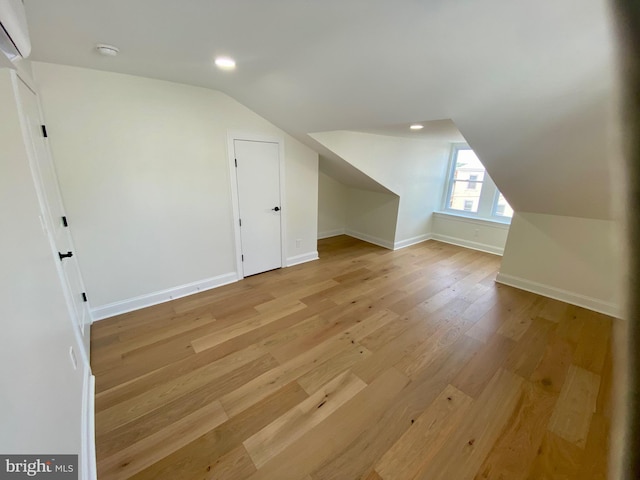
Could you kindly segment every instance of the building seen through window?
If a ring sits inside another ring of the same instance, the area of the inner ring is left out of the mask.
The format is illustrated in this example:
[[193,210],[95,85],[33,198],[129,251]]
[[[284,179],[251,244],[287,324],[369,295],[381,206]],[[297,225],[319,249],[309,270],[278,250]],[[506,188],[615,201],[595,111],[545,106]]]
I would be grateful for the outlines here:
[[499,191],[487,172],[481,161],[468,145],[454,144],[452,150],[451,161],[448,179],[447,194],[444,207],[444,211],[458,212],[464,215],[471,215],[475,217],[496,220],[508,223],[513,215],[513,210],[503,195]]

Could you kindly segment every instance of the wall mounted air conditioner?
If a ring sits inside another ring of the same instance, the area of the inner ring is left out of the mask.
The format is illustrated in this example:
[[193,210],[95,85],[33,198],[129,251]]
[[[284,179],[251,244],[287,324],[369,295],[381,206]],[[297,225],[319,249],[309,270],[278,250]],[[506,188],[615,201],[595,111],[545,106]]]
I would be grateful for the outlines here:
[[0,0],[0,50],[12,61],[21,58],[27,58],[31,51],[31,44],[28,32],[25,10],[22,0]]

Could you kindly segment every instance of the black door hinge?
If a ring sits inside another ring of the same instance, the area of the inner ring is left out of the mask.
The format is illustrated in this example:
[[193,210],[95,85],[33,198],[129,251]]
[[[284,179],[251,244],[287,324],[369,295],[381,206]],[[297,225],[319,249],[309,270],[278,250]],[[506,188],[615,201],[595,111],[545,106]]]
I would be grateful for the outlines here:
[[46,127],[45,125],[41,125],[41,129],[42,131],[43,137],[47,138],[48,136],[47,132]]
[[237,160],[238,159],[234,159],[235,163],[235,164],[236,169],[238,165]]
[[85,292],[83,292],[82,295],[83,302],[87,302],[88,300],[87,301],[87,296]]
[[68,222],[66,216],[62,216],[62,223],[64,227],[68,227]]
[[241,227],[242,226],[241,219],[239,219],[239,226]]
[[241,257],[241,260],[244,261],[244,255],[242,253]]

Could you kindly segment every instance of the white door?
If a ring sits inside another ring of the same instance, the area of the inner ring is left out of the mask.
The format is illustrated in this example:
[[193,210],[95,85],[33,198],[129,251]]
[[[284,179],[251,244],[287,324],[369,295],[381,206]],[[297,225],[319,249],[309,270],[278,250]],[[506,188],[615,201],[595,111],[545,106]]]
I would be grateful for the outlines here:
[[236,176],[239,207],[243,277],[282,267],[281,211],[280,196],[280,173],[279,144],[270,142],[234,140],[234,149],[236,164]]
[[43,130],[37,98],[34,92],[18,79],[18,92],[22,118],[29,136],[27,140],[32,148],[32,166],[45,223],[47,228],[61,276],[63,287],[70,311],[82,339],[87,360],[89,359],[90,345],[90,327],[91,319],[86,295],[69,229],[69,223],[74,220],[66,218],[55,169],[46,144],[45,131]]

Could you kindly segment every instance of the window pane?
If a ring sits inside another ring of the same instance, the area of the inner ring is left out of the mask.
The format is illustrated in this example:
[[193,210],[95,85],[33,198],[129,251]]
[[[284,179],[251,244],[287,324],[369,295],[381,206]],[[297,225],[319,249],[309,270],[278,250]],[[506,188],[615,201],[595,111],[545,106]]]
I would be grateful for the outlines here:
[[454,181],[449,204],[450,209],[476,213],[478,212],[482,183],[479,183],[477,188],[473,189],[468,189],[468,181],[464,180],[465,181]]
[[455,162],[455,169],[453,173],[451,192],[448,207],[450,209],[476,213],[478,212],[480,197],[485,174],[485,170],[481,162],[472,150],[461,149],[457,151]]
[[499,193],[496,204],[495,209],[495,215],[505,217],[512,218],[513,214],[513,210],[508,203],[504,197],[501,193]]

